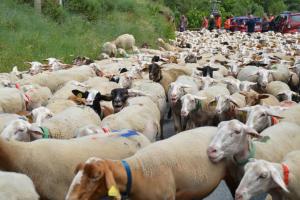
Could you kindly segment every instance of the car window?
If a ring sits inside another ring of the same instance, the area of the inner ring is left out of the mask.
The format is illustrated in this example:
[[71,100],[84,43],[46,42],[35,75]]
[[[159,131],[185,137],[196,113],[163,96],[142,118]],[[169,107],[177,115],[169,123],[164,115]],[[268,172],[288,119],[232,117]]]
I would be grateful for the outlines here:
[[292,16],[291,18],[293,22],[300,22],[300,15],[294,15],[296,16]]

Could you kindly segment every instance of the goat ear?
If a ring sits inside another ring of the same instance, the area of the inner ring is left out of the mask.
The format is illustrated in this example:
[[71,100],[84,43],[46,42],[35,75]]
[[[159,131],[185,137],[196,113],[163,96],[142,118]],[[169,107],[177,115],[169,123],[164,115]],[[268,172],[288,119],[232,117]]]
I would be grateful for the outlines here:
[[105,180],[108,192],[108,196],[111,197],[112,197],[119,200],[120,198],[121,200],[121,197],[119,189],[118,190],[117,185],[115,179],[111,170],[107,167],[106,166],[105,175]]
[[74,171],[74,174],[77,174],[79,170],[83,169],[84,165],[83,163],[79,163],[76,167]]
[[112,95],[111,94],[107,94],[105,95],[101,95],[101,100],[108,101],[112,101]]
[[100,180],[103,177],[104,171],[105,170],[99,167],[94,163],[88,163],[84,165],[84,171],[88,177],[96,181]]
[[286,185],[283,180],[282,177],[281,177],[279,172],[273,167],[271,169],[271,176],[274,182],[281,188],[286,192],[290,192],[289,191],[286,186]]
[[259,99],[265,99],[270,97],[270,95],[268,94],[260,94],[256,97]]

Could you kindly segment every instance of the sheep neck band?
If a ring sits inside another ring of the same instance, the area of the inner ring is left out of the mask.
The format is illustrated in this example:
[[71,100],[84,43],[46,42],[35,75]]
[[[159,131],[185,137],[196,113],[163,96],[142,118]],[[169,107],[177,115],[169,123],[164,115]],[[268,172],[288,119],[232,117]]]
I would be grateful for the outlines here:
[[246,159],[241,160],[237,160],[235,157],[234,159],[237,165],[242,166],[243,166],[248,163],[248,162],[250,158],[254,158],[256,150],[256,148],[253,142],[250,142],[249,145],[249,153]]
[[283,163],[282,162],[283,175],[284,177],[283,178],[284,182],[286,185],[287,186],[288,186],[289,180],[289,169],[287,165]]
[[42,131],[42,135],[44,139],[46,139],[50,138],[49,131],[49,129],[45,127],[40,127]]
[[132,184],[132,176],[129,164],[124,160],[120,161],[122,162],[122,164],[126,171],[127,176],[127,180],[126,191],[121,193],[122,195],[123,196],[128,197],[130,193]]
[[202,106],[201,105],[201,101],[199,99],[196,104],[196,108],[192,111],[198,111]]

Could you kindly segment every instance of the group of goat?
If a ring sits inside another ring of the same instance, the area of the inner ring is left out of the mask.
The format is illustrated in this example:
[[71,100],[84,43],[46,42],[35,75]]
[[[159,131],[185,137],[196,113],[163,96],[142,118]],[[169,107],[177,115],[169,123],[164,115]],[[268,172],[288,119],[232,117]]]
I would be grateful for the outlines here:
[[[201,199],[207,197],[219,184],[221,180],[225,181],[236,200],[248,200],[262,193],[269,193],[273,199],[300,200],[300,169],[300,110],[299,80],[300,72],[300,34],[260,33],[249,34],[237,32],[231,33],[220,30],[209,31],[203,30],[196,32],[176,32],[176,39],[168,42],[158,39],[159,50],[136,47],[134,37],[128,34],[122,35],[112,42],[107,42],[103,46],[102,60],[94,60],[84,57],[76,57],[72,66],[54,58],[48,58],[48,65],[36,61],[28,62],[31,66],[27,72],[19,72],[16,67],[9,73],[0,73],[0,157],[1,181],[0,199],[11,199],[34,200],[40,199],[59,200],[94,200],[108,197],[118,200],[128,198],[134,200],[172,200]],[[163,130],[164,124],[172,119],[174,123],[174,135],[165,139],[170,134]],[[126,58],[115,58],[119,54]]]

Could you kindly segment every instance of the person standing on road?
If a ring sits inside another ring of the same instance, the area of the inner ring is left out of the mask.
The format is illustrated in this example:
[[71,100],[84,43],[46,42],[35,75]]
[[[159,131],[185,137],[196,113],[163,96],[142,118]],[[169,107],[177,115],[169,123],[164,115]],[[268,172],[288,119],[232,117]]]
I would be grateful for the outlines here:
[[180,22],[180,32],[182,32],[186,31],[186,29],[188,25],[188,21],[185,15],[181,15]]
[[217,29],[221,29],[222,24],[222,20],[220,15],[218,13],[216,16],[216,20],[215,25]]
[[253,16],[251,15],[250,14],[249,19],[246,23],[246,25],[248,29],[248,33],[252,33],[255,32],[255,20]]
[[202,28],[207,29],[208,29],[208,25],[209,23],[207,17],[203,17]]
[[213,15],[211,15],[209,21],[208,30],[212,31],[215,27],[215,20]]
[[230,31],[231,17],[227,16],[225,22],[224,21],[224,26],[225,30]]

